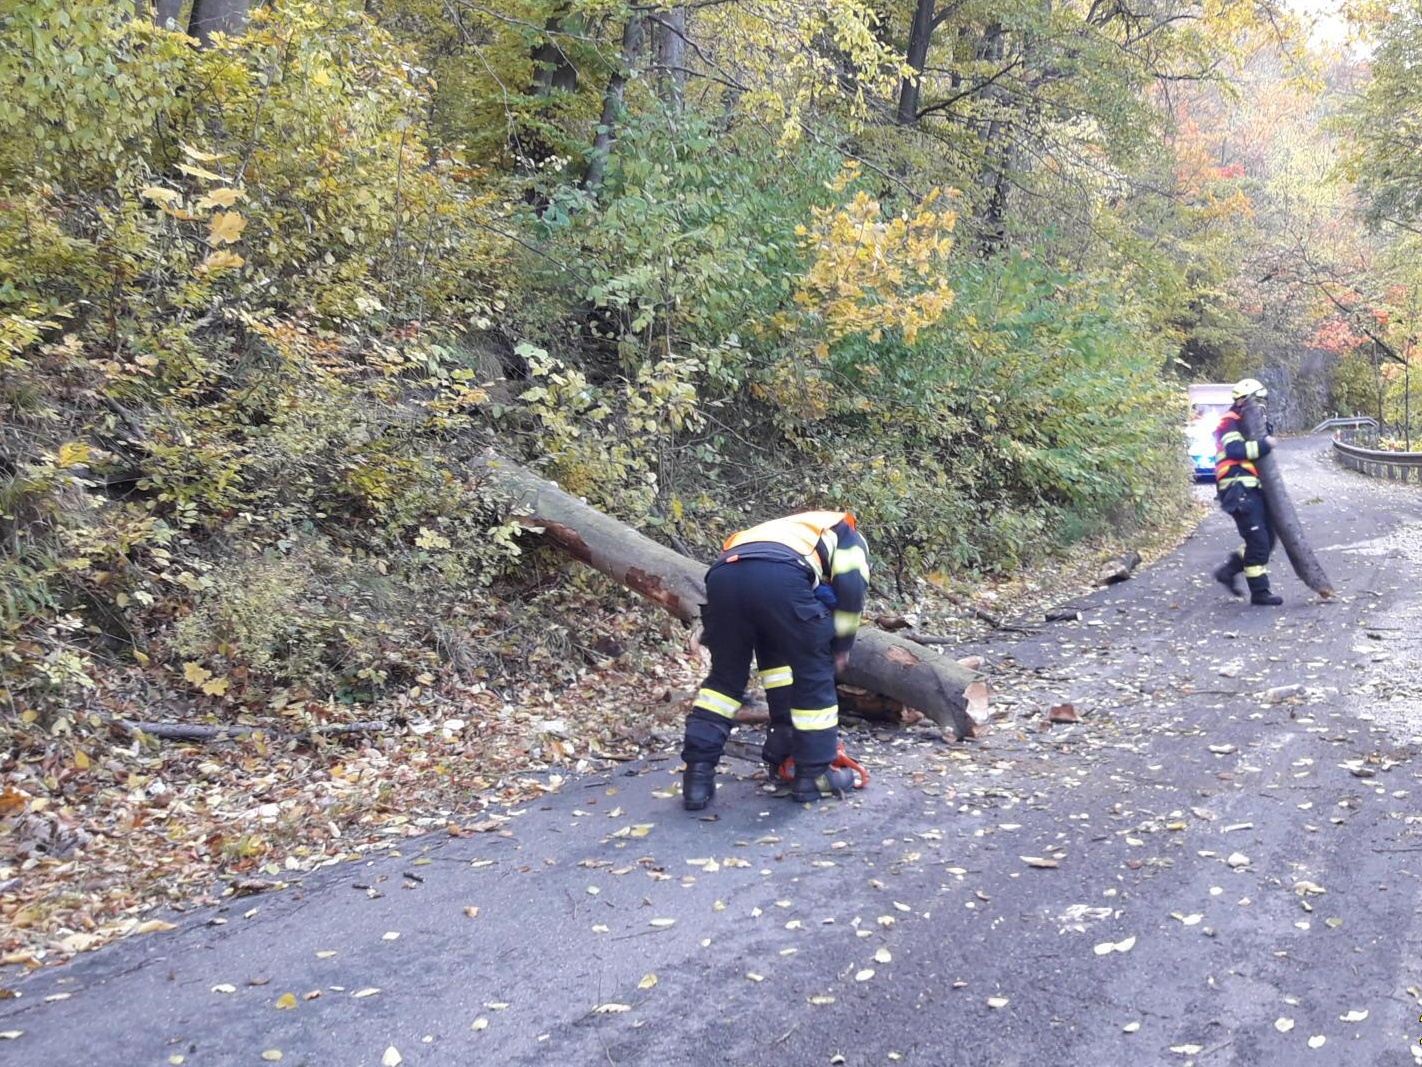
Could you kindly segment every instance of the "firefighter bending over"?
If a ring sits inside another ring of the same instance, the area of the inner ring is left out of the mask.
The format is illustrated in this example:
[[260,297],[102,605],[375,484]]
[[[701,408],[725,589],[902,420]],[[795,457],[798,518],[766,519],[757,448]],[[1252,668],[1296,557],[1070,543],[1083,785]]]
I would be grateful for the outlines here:
[[702,639],[711,656],[711,668],[687,718],[684,739],[683,806],[688,810],[705,809],[715,794],[715,772],[744,696],[753,654],[766,692],[771,725],[761,755],[773,777],[788,757],[795,761],[791,795],[796,802],[818,801],[822,795],[842,796],[854,783],[852,771],[833,765],[839,751],[836,673],[845,668],[859,625],[869,579],[868,549],[851,512],[811,511],[776,519],[732,535],[707,574]]

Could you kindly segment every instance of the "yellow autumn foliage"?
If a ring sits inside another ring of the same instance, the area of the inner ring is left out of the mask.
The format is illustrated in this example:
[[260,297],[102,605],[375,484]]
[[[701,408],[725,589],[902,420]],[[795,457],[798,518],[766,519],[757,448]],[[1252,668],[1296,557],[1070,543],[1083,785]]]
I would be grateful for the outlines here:
[[[819,334],[828,345],[857,334],[875,343],[887,332],[901,331],[903,341],[912,346],[921,330],[936,323],[952,304],[954,294],[947,280],[948,260],[957,213],[949,206],[940,204],[945,198],[942,189],[934,189],[912,210],[887,218],[880,202],[861,190],[839,207],[814,209],[812,223],[796,230],[811,263],[794,294],[799,327]],[[827,346],[816,349],[821,357],[829,355]]]

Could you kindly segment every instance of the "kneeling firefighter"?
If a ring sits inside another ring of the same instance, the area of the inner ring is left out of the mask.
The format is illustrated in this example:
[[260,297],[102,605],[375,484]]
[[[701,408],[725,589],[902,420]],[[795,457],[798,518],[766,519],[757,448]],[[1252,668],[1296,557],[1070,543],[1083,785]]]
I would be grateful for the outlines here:
[[852,770],[833,765],[839,753],[836,673],[845,668],[859,625],[869,580],[868,548],[851,512],[811,511],[776,519],[732,535],[706,576],[707,602],[703,609],[703,643],[711,654],[711,668],[687,718],[684,739],[683,806],[688,810],[703,810],[715,795],[715,772],[744,696],[753,654],[766,692],[771,726],[761,755],[773,777],[788,758],[795,762],[791,796],[799,802],[817,801],[823,795],[842,795],[856,783]]
[[1217,498],[1222,509],[1232,516],[1243,542],[1213,573],[1213,577],[1237,596],[1243,595],[1237,582],[1241,572],[1245,578],[1254,605],[1278,606],[1283,599],[1271,591],[1268,574],[1268,561],[1277,541],[1255,461],[1269,453],[1275,444],[1271,428],[1261,440],[1247,439],[1243,432],[1242,409],[1250,399],[1263,406],[1268,392],[1259,380],[1246,378],[1232,388],[1233,405],[1222,418],[1215,432],[1217,449],[1216,464]]

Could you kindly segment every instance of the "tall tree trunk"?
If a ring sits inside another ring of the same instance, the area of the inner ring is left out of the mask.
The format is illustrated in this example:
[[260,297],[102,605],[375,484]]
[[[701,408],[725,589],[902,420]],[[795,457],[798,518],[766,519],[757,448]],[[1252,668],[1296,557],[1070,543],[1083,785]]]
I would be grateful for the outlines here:
[[605,93],[601,118],[593,143],[584,184],[586,190],[594,192],[601,186],[624,107],[626,85],[643,49],[645,25],[643,15],[630,13],[624,28],[618,65],[611,76]]
[[250,6],[250,0],[194,0],[188,27],[189,35],[197,38],[205,48],[210,43],[214,33],[238,34],[245,28]]
[[654,60],[657,71],[657,88],[659,97],[670,110],[681,111],[686,81],[687,13],[685,7],[676,7],[661,13],[656,19],[653,30]]
[[533,53],[534,78],[529,95],[546,97],[554,90],[571,92],[577,89],[577,70],[558,41],[558,37],[564,30],[563,22],[568,13],[566,5],[547,20],[542,41]]
[[154,10],[153,20],[156,26],[174,30],[180,29],[180,18],[184,0],[156,0],[153,6]]
[[[982,214],[982,236],[980,247],[984,256],[990,256],[1001,248],[1006,239],[1006,220],[1010,187],[1010,172],[1013,156],[1011,141],[1012,119],[1009,112],[1011,105],[1002,89],[992,85],[984,93],[993,110],[993,116],[986,122],[983,134],[984,152],[987,169],[981,184],[991,191]],[[1006,35],[1001,23],[988,25],[978,51],[978,58],[1001,64],[1006,57]]]
[[[1260,477],[1261,487],[1268,505],[1271,526],[1285,548],[1289,560],[1297,576],[1310,588],[1325,598],[1334,595],[1332,584],[1314,554],[1304,535],[1300,522],[1273,455],[1268,454],[1255,461]],[[1251,398],[1244,406],[1241,413],[1242,430],[1247,438],[1260,441],[1265,435],[1267,427],[1263,411]]]
[[[520,524],[537,529],[569,555],[611,577],[686,622],[698,621],[705,598],[705,564],[677,553],[578,500],[549,481],[502,457],[487,455],[477,464],[511,499]],[[838,680],[882,695],[918,710],[960,739],[981,736],[985,730],[985,688],[970,671],[946,657],[882,630],[862,629],[852,649],[848,668]]]
[[934,17],[935,0],[918,0],[911,26],[905,60],[915,74],[902,78],[896,120],[899,125],[907,126],[917,123],[919,101],[921,97],[922,79],[936,21]]

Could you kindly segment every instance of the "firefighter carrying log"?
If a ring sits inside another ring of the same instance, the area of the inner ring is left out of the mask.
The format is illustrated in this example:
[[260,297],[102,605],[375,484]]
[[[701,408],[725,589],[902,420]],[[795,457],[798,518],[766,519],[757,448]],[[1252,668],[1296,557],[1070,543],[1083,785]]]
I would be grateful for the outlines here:
[[761,755],[772,778],[793,759],[792,798],[798,802],[818,801],[823,796],[842,796],[858,782],[839,749],[836,674],[845,668],[859,625],[869,579],[868,549],[851,512],[811,511],[772,520],[732,535],[707,573],[702,642],[711,654],[711,667],[687,718],[684,739],[683,805],[686,810],[704,810],[715,794],[715,772],[744,696],[753,654],[766,692],[771,725]]
[[1230,554],[1225,563],[1213,571],[1213,577],[1237,597],[1243,595],[1238,582],[1240,575],[1244,575],[1253,605],[1274,606],[1282,604],[1282,598],[1270,590],[1268,562],[1277,540],[1255,462],[1273,449],[1275,443],[1270,426],[1261,440],[1248,439],[1243,431],[1242,409],[1251,398],[1262,407],[1267,397],[1267,390],[1259,380],[1247,378],[1238,382],[1232,389],[1233,402],[1215,430],[1217,499],[1222,509],[1233,517],[1244,544]]

